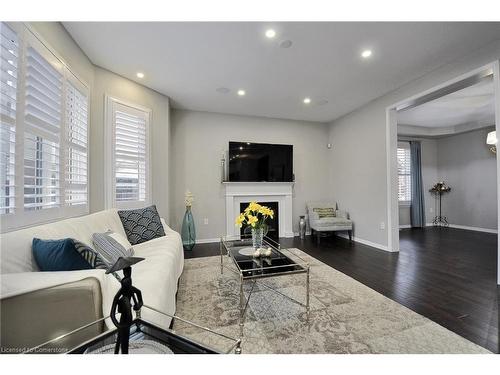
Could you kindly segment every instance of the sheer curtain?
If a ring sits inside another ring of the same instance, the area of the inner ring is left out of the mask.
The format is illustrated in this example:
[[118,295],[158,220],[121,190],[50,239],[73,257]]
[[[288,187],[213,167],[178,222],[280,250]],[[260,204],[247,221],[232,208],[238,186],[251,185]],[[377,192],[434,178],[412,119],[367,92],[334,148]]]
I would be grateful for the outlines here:
[[425,211],[424,194],[422,177],[421,156],[421,143],[418,141],[410,141],[411,175],[411,226],[421,228],[425,227]]

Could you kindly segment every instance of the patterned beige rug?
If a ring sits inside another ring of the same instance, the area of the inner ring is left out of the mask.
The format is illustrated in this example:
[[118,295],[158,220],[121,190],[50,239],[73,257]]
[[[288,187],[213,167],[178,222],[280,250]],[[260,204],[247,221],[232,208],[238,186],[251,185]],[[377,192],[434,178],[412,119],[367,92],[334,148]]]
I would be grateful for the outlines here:
[[[255,287],[248,306],[242,344],[243,353],[488,353],[490,352],[380,294],[353,279],[297,249],[290,249],[311,263],[311,310],[309,322],[306,318],[305,308],[263,287]],[[239,282],[234,273],[227,271],[220,275],[220,257],[186,259],[183,274],[180,281],[178,296],[177,315],[183,318],[233,337],[239,337],[238,319],[239,315]],[[305,275],[294,275],[265,279],[264,282],[301,301],[305,300]],[[173,329],[217,348],[224,347],[217,339],[176,322]],[[249,282],[245,289],[247,294],[252,286]]]

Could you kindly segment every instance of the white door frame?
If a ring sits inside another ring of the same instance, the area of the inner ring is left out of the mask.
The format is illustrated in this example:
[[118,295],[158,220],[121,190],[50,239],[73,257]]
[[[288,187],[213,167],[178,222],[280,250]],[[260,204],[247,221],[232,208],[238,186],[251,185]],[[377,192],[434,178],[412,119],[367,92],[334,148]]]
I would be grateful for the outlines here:
[[[399,219],[397,185],[397,161],[396,157],[397,147],[397,110],[406,107],[411,103],[414,103],[427,97],[438,91],[443,91],[462,81],[486,72],[493,73],[493,78],[495,94],[495,127],[498,135],[500,132],[500,61],[495,61],[491,63],[450,80],[418,94],[393,104],[386,108],[386,147],[387,183],[388,247],[389,251],[399,251]],[[497,152],[497,206],[498,224],[500,230],[500,157]],[[498,261],[497,282],[500,286],[500,239],[498,242]]]

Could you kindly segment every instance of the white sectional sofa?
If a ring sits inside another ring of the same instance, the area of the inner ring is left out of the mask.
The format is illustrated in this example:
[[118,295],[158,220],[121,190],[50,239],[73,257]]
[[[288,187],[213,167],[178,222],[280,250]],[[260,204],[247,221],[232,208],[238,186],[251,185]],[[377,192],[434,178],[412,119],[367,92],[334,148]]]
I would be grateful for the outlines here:
[[[1,317],[1,347],[35,345],[94,320],[109,315],[112,300],[120,285],[113,275],[106,275],[104,270],[95,269],[89,270],[61,272],[40,272],[33,257],[31,247],[33,238],[50,239],[73,238],[92,246],[92,234],[97,232],[101,233],[111,230],[126,237],[124,230],[116,210],[112,209],[80,217],[28,228],[0,235]],[[133,246],[135,255],[146,259],[133,266],[132,283],[141,290],[145,304],[171,315],[175,313],[178,280],[183,270],[184,258],[182,242],[179,234],[168,227],[162,218],[166,236]],[[168,327],[171,319],[143,308],[143,317],[163,327]]]

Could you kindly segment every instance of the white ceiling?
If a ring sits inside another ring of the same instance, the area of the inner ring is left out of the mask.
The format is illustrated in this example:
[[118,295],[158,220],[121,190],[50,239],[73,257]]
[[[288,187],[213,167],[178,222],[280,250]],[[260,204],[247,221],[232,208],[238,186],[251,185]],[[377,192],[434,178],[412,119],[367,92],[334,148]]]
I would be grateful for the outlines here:
[[468,125],[475,128],[479,126],[490,126],[495,124],[494,88],[493,84],[492,75],[476,84],[407,110],[398,112],[398,124],[404,125],[419,126],[429,128],[440,128],[464,125]]
[[[93,63],[138,82],[170,97],[175,108],[258,116],[326,122],[337,118],[390,91],[482,46],[500,38],[500,23],[341,23],[337,22],[321,23],[219,23],[197,23],[63,22],[64,26]],[[277,31],[276,39],[267,39],[264,35],[265,30],[271,27]],[[368,59],[360,58],[360,52],[368,47],[374,54]],[[292,46],[286,49],[279,46],[282,40],[292,40]],[[231,92],[224,95],[215,91],[219,87],[231,88]],[[245,97],[237,97],[236,92],[239,88],[247,90]],[[303,104],[302,99],[307,96],[313,100],[310,105]],[[146,74],[142,81],[135,76],[139,70]],[[327,104],[317,105],[322,98],[328,100]]]

